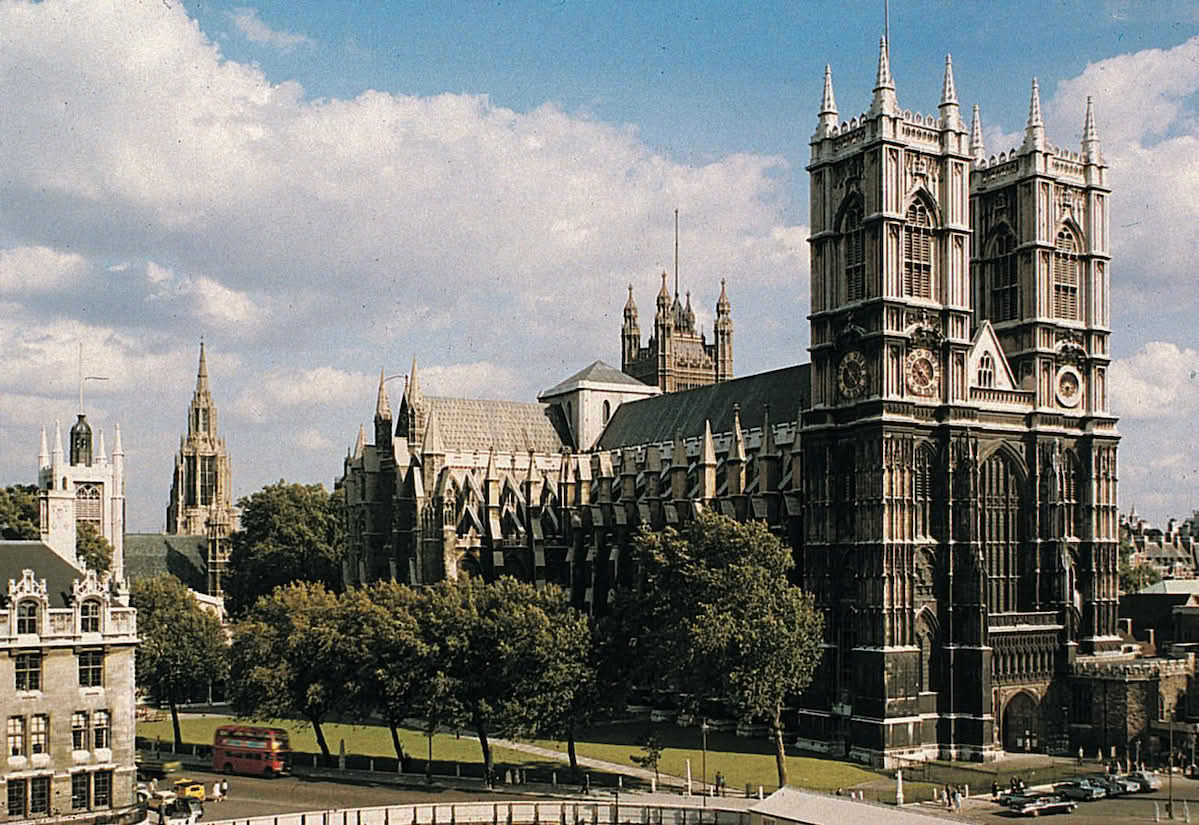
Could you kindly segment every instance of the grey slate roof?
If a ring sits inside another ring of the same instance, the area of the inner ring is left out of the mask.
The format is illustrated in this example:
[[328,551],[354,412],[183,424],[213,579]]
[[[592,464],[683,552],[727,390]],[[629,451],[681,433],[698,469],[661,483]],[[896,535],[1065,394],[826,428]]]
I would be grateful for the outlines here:
[[610,384],[621,384],[639,388],[648,388],[646,384],[624,373],[620,370],[600,360],[596,360],[588,366],[551,388],[540,393],[540,397],[550,397],[573,388],[581,382],[590,382]]
[[897,825],[946,825],[957,820],[923,811],[817,793],[788,786],[780,789],[764,800],[750,807],[750,811],[783,823],[802,823],[806,825],[874,825],[881,822]]
[[616,409],[598,441],[597,448],[608,449],[671,441],[679,431],[687,438],[702,435],[705,420],[710,420],[714,434],[732,431],[733,403],[739,404],[742,428],[758,427],[762,423],[764,406],[769,403],[771,423],[793,421],[798,412],[810,406],[810,364],[801,364],[690,390],[671,393],[624,403]]
[[208,593],[207,550],[207,538],[203,536],[182,536],[153,533],[149,534],[127,533],[124,538],[125,569],[126,577],[130,582],[169,573],[182,581],[186,586],[199,593]]
[[498,452],[522,454],[532,450],[545,454],[556,454],[565,446],[573,446],[568,427],[556,407],[535,403],[425,396],[429,416],[435,414],[444,450],[460,452],[486,451],[493,448]]
[[51,607],[65,607],[70,605],[74,581],[83,578],[84,573],[67,562],[49,547],[39,541],[0,541],[0,601],[6,601],[8,580],[20,580],[23,570],[32,569],[36,579],[45,579]]

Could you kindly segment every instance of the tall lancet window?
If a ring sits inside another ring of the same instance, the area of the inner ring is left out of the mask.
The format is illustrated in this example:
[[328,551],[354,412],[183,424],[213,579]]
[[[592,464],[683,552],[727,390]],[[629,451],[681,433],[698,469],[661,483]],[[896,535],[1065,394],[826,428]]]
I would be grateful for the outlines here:
[[996,323],[1020,318],[1020,291],[1019,287],[1015,236],[1008,231],[996,238],[992,245],[990,266],[991,280],[991,319]]
[[1079,320],[1079,293],[1080,271],[1079,249],[1077,241],[1069,230],[1063,229],[1057,234],[1053,264],[1053,284],[1054,318],[1074,321]]
[[844,254],[846,278],[846,301],[851,302],[865,299],[865,285],[866,281],[864,228],[862,221],[862,213],[860,207],[854,206],[844,216],[842,228],[844,236]]
[[903,234],[903,297],[931,298],[933,244],[931,216],[926,205],[917,199],[907,211]]

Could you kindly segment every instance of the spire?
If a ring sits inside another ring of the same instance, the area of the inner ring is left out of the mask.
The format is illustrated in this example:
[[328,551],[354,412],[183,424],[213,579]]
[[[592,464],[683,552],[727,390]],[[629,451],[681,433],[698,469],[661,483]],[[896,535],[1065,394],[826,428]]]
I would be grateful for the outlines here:
[[971,155],[973,156],[975,163],[980,164],[985,161],[985,149],[983,139],[979,105],[974,103],[972,111],[972,121],[970,143]]
[[1024,148],[1040,151],[1044,151],[1046,147],[1044,132],[1044,125],[1041,114],[1038,80],[1034,78],[1032,82],[1032,88],[1029,111],[1029,115],[1024,140]]
[[116,423],[115,429],[113,453],[112,454],[115,459],[118,456],[124,456],[124,452],[122,444],[120,425]]
[[375,416],[377,420],[385,419],[390,420],[392,416],[388,398],[385,387],[385,382],[384,371],[381,367]]
[[55,427],[55,444],[53,454],[53,459],[60,464],[65,454],[63,446],[61,427],[60,421],[56,418]]
[[96,460],[97,463],[102,465],[107,463],[107,456],[105,446],[105,439],[103,430],[101,428],[98,438],[98,446]]
[[704,466],[710,466],[715,467],[716,461],[714,442],[711,426],[710,419],[705,419],[705,426],[701,449],[700,464]]
[[890,71],[887,40],[884,36],[880,41],[880,51],[876,84],[870,112],[871,115],[886,114],[895,115],[898,111],[898,105],[894,82]]
[[407,388],[406,392],[410,406],[415,407],[422,401],[420,388],[418,384],[417,361],[414,355],[412,362],[411,368],[407,383]]
[[656,320],[662,320],[666,318],[670,307],[671,298],[667,283],[667,273],[664,269],[661,274],[661,287],[657,296],[656,303],[658,312]]
[[831,135],[837,126],[839,116],[834,95],[831,74],[831,67],[826,63],[824,77],[824,85],[816,133],[817,137],[827,137]]
[[200,346],[199,363],[197,376],[196,391],[197,395],[209,393],[209,383],[208,372],[206,363],[205,344],[201,337]]
[[41,428],[41,434],[40,447],[38,457],[38,465],[39,469],[49,466],[49,453],[47,443],[47,436],[44,424]]
[[488,452],[488,461],[485,470],[484,479],[489,481],[498,480],[498,476],[496,468],[495,457],[495,449],[493,444]]
[[422,455],[444,455],[445,453],[435,412],[430,412],[427,422],[423,443],[421,449]]
[[630,282],[628,286],[628,297],[624,309],[624,316],[626,321],[635,321],[637,317],[637,309],[633,294],[633,286]]
[[727,316],[731,313],[731,304],[727,296],[726,283],[726,278],[721,278],[721,291],[716,305],[718,317]]
[[952,66],[952,60],[951,55],[947,54],[941,99],[939,106],[943,128],[959,131],[963,128],[955,87]]
[[355,460],[361,459],[364,456],[366,440],[364,425],[360,424],[355,444],[351,457]]
[[733,447],[730,456],[730,460],[734,460],[742,462],[746,461],[746,453],[744,437],[742,430],[740,416],[740,408],[739,404],[734,404],[733,411]]
[[1082,144],[1082,154],[1085,161],[1089,163],[1102,163],[1102,158],[1100,150],[1100,144],[1095,123],[1092,96],[1087,97]]

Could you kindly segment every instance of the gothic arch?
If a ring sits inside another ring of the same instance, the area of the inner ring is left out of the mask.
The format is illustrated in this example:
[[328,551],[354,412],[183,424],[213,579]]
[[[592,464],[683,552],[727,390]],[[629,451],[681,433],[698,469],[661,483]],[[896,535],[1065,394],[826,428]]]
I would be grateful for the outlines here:
[[981,455],[977,467],[977,515],[979,548],[982,552],[983,574],[985,578],[985,604],[989,613],[1004,613],[1028,609],[1034,600],[1031,590],[1035,565],[1026,550],[1027,522],[1024,504],[1027,498],[1023,472],[1010,451],[1001,444]]
[[940,652],[940,627],[934,612],[930,607],[926,606],[918,612],[914,623],[915,631],[915,643],[920,652],[916,676],[916,683],[918,692],[936,692],[940,690],[941,681],[940,676],[941,657]]
[[978,466],[982,466],[986,461],[997,454],[1001,454],[1005,460],[1009,462],[1015,471],[1022,486],[1027,483],[1029,472],[1028,465],[1020,446],[1007,441],[998,441],[982,447],[978,458]]
[[857,211],[865,215],[865,207],[863,195],[858,190],[854,190],[847,193],[839,205],[835,214],[833,225],[835,231],[839,233],[843,232],[843,223],[847,214],[851,211]]
[[1044,722],[1042,715],[1041,698],[1034,690],[1025,688],[1017,691],[1008,697],[1004,702],[1002,716],[1002,740],[1004,749],[1009,752],[1041,751],[1045,749]]
[[943,227],[943,218],[935,197],[926,186],[921,185],[911,191],[905,201],[902,211],[905,217],[911,208],[918,203],[927,210],[930,218],[930,228],[936,231]]

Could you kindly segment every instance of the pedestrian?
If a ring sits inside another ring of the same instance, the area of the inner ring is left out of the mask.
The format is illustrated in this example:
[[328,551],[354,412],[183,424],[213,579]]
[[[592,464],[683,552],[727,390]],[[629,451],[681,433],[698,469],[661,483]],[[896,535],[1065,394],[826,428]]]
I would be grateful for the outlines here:
[[839,787],[838,787],[835,793],[836,796],[843,796],[844,794],[843,788]]
[[222,779],[221,784],[221,797],[222,801],[226,800],[228,796],[229,790],[229,783],[227,779]]
[[957,812],[960,813],[962,809],[962,794],[960,788],[955,787],[954,792],[954,807]]
[[221,784],[219,780],[214,782],[212,790],[212,798],[214,802],[220,801],[221,797]]
[[158,786],[158,782],[157,777],[152,777],[152,778],[149,784],[149,789],[151,794],[156,793]]
[[1077,764],[1082,766],[1084,758],[1084,751],[1081,744],[1078,750],[1078,755]]
[[945,804],[947,809],[952,809],[952,798],[950,788],[948,784],[945,784],[943,791]]
[[991,788],[992,796],[993,800],[997,800],[999,795],[999,787],[997,782],[993,781]]

